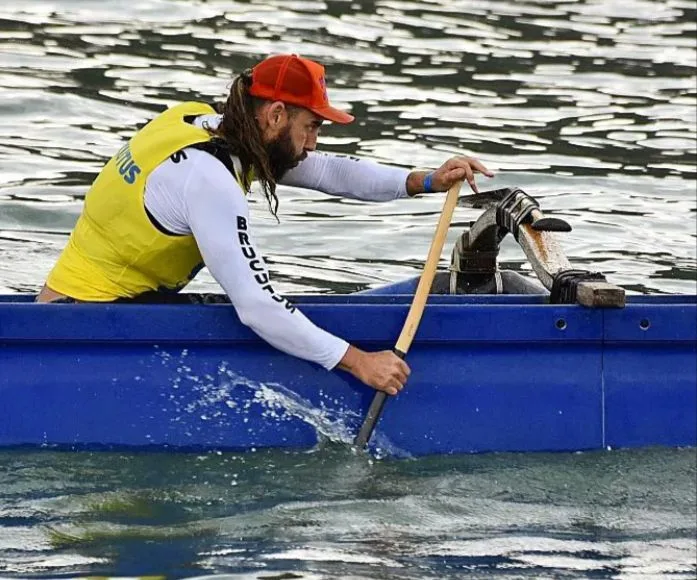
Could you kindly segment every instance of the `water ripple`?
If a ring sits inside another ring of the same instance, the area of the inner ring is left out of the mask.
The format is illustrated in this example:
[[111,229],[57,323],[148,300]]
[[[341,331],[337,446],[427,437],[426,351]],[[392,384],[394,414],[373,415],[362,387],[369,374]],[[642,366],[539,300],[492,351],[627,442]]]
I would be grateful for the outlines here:
[[[695,155],[697,151],[695,68],[695,9],[691,2],[646,0],[619,3],[599,0],[562,4],[533,1],[513,3],[491,0],[486,2],[356,1],[350,6],[331,2],[147,1],[124,12],[116,3],[93,0],[71,0],[52,7],[38,0],[27,0],[20,8],[0,7],[0,198],[3,204],[0,227],[17,239],[28,239],[48,230],[67,233],[77,212],[57,203],[44,220],[38,203],[67,192],[78,200],[103,164],[135,128],[167,104],[184,99],[218,99],[226,92],[231,76],[270,52],[293,51],[324,61],[330,70],[332,98],[358,116],[357,124],[326,129],[324,148],[414,167],[435,167],[452,154],[466,152],[476,155],[500,173],[492,187],[524,185],[531,194],[544,197],[549,190],[565,192],[554,209],[570,216],[580,235],[565,238],[565,249],[581,262],[592,262],[603,248],[638,248],[635,254],[601,251],[617,268],[612,281],[650,291],[695,291],[694,210]],[[279,283],[284,290],[333,291],[325,272],[345,271],[355,285],[339,284],[346,291],[416,273],[429,245],[432,227],[423,225],[423,210],[435,217],[439,201],[405,202],[404,211],[297,196],[283,189],[281,227],[266,227],[263,207],[252,207],[261,229],[261,243],[280,264]],[[36,257],[29,244],[3,244],[2,250],[15,265],[0,281],[4,289],[39,288],[65,237],[48,243],[39,269],[30,263]],[[315,236],[301,234],[311,206],[322,205],[334,220],[322,229],[324,252],[315,254]],[[372,245],[343,243],[345,233],[371,213],[379,217],[380,228],[369,228]],[[635,232],[647,231],[676,257],[671,269],[645,258],[653,248]],[[629,219],[619,210],[637,190],[653,192]],[[300,286],[288,273],[297,256],[307,258]],[[596,239],[598,212],[623,227],[608,227]],[[273,240],[290,238],[294,247],[277,253]],[[573,199],[593,191],[592,206],[579,207]],[[502,260],[516,260],[514,250],[504,247]],[[214,284],[204,273],[198,283],[206,288]],[[664,203],[678,195],[683,204],[671,206]],[[409,230],[409,248],[404,248],[404,230]],[[667,221],[671,230],[657,230]]]

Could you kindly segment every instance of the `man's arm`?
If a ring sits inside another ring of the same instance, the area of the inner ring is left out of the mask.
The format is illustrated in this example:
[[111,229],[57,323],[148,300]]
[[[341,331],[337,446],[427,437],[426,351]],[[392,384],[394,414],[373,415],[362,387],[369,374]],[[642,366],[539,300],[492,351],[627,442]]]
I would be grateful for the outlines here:
[[407,196],[406,184],[409,173],[406,169],[382,165],[370,160],[321,152],[313,151],[297,167],[286,173],[281,180],[281,184],[317,190],[332,195],[368,201],[387,201]]
[[315,325],[273,288],[263,258],[255,246],[250,226],[247,202],[238,184],[217,160],[198,157],[207,166],[196,172],[196,179],[188,179],[188,190],[185,194],[185,210],[186,220],[197,242],[208,269],[229,296],[241,321],[271,345],[291,355],[315,362],[328,369],[338,367],[344,369],[369,386],[393,395],[402,389],[409,373],[409,367],[390,351],[371,353],[362,351]]
[[457,181],[466,180],[473,191],[477,192],[474,174],[479,173],[491,178],[494,174],[475,158],[460,156],[451,158],[433,172],[416,170],[412,171],[401,168],[380,164],[371,160],[335,154],[313,151],[298,166],[287,173],[280,182],[285,185],[314,189],[328,194],[362,200],[382,202],[419,194],[446,191]]
[[236,310],[241,321],[273,346],[289,354],[315,362],[328,369],[335,368],[348,350],[348,343],[314,325],[294,306],[276,292],[271,284],[270,277],[263,258],[255,245],[249,221],[248,205],[240,187],[223,166],[207,163],[207,159],[192,159],[192,163],[206,163],[205,171],[196,171],[196,179],[189,181],[189,191],[186,196],[186,219],[196,240],[206,265],[212,275],[225,290]]

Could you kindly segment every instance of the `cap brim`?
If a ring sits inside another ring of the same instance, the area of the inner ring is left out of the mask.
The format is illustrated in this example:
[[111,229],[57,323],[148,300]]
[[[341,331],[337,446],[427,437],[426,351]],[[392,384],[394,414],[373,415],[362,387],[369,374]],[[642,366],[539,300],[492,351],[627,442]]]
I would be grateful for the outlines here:
[[333,107],[326,107],[309,109],[314,113],[319,116],[334,123],[343,124],[349,124],[355,120],[354,116],[351,115]]

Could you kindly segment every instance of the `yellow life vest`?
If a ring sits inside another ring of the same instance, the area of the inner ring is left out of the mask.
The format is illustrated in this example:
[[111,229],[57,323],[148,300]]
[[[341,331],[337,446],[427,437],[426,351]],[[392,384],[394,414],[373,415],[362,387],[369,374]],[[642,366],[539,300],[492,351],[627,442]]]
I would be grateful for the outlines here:
[[185,117],[216,113],[213,108],[203,103],[188,102],[175,106],[156,117],[141,129],[104,167],[86,195],[83,210],[65,248],[47,279],[47,285],[53,290],[81,301],[111,301],[115,299],[132,297],[147,291],[158,290],[177,291],[186,285],[204,265],[193,235],[169,235],[156,227],[148,216],[143,203],[146,179],[157,166],[182,148],[212,140],[208,132],[185,121]]

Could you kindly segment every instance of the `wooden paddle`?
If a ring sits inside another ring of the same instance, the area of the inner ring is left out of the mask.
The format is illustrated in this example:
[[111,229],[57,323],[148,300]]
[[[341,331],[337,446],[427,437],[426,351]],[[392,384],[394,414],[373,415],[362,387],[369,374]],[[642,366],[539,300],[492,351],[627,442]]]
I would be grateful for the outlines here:
[[[429,293],[431,288],[455,207],[457,203],[462,181],[458,181],[449,189],[417,288],[400,335],[393,350],[397,356],[404,359],[417,331]],[[354,443],[357,446],[363,448],[368,442],[380,417],[387,398],[386,393],[379,391],[375,395]]]

